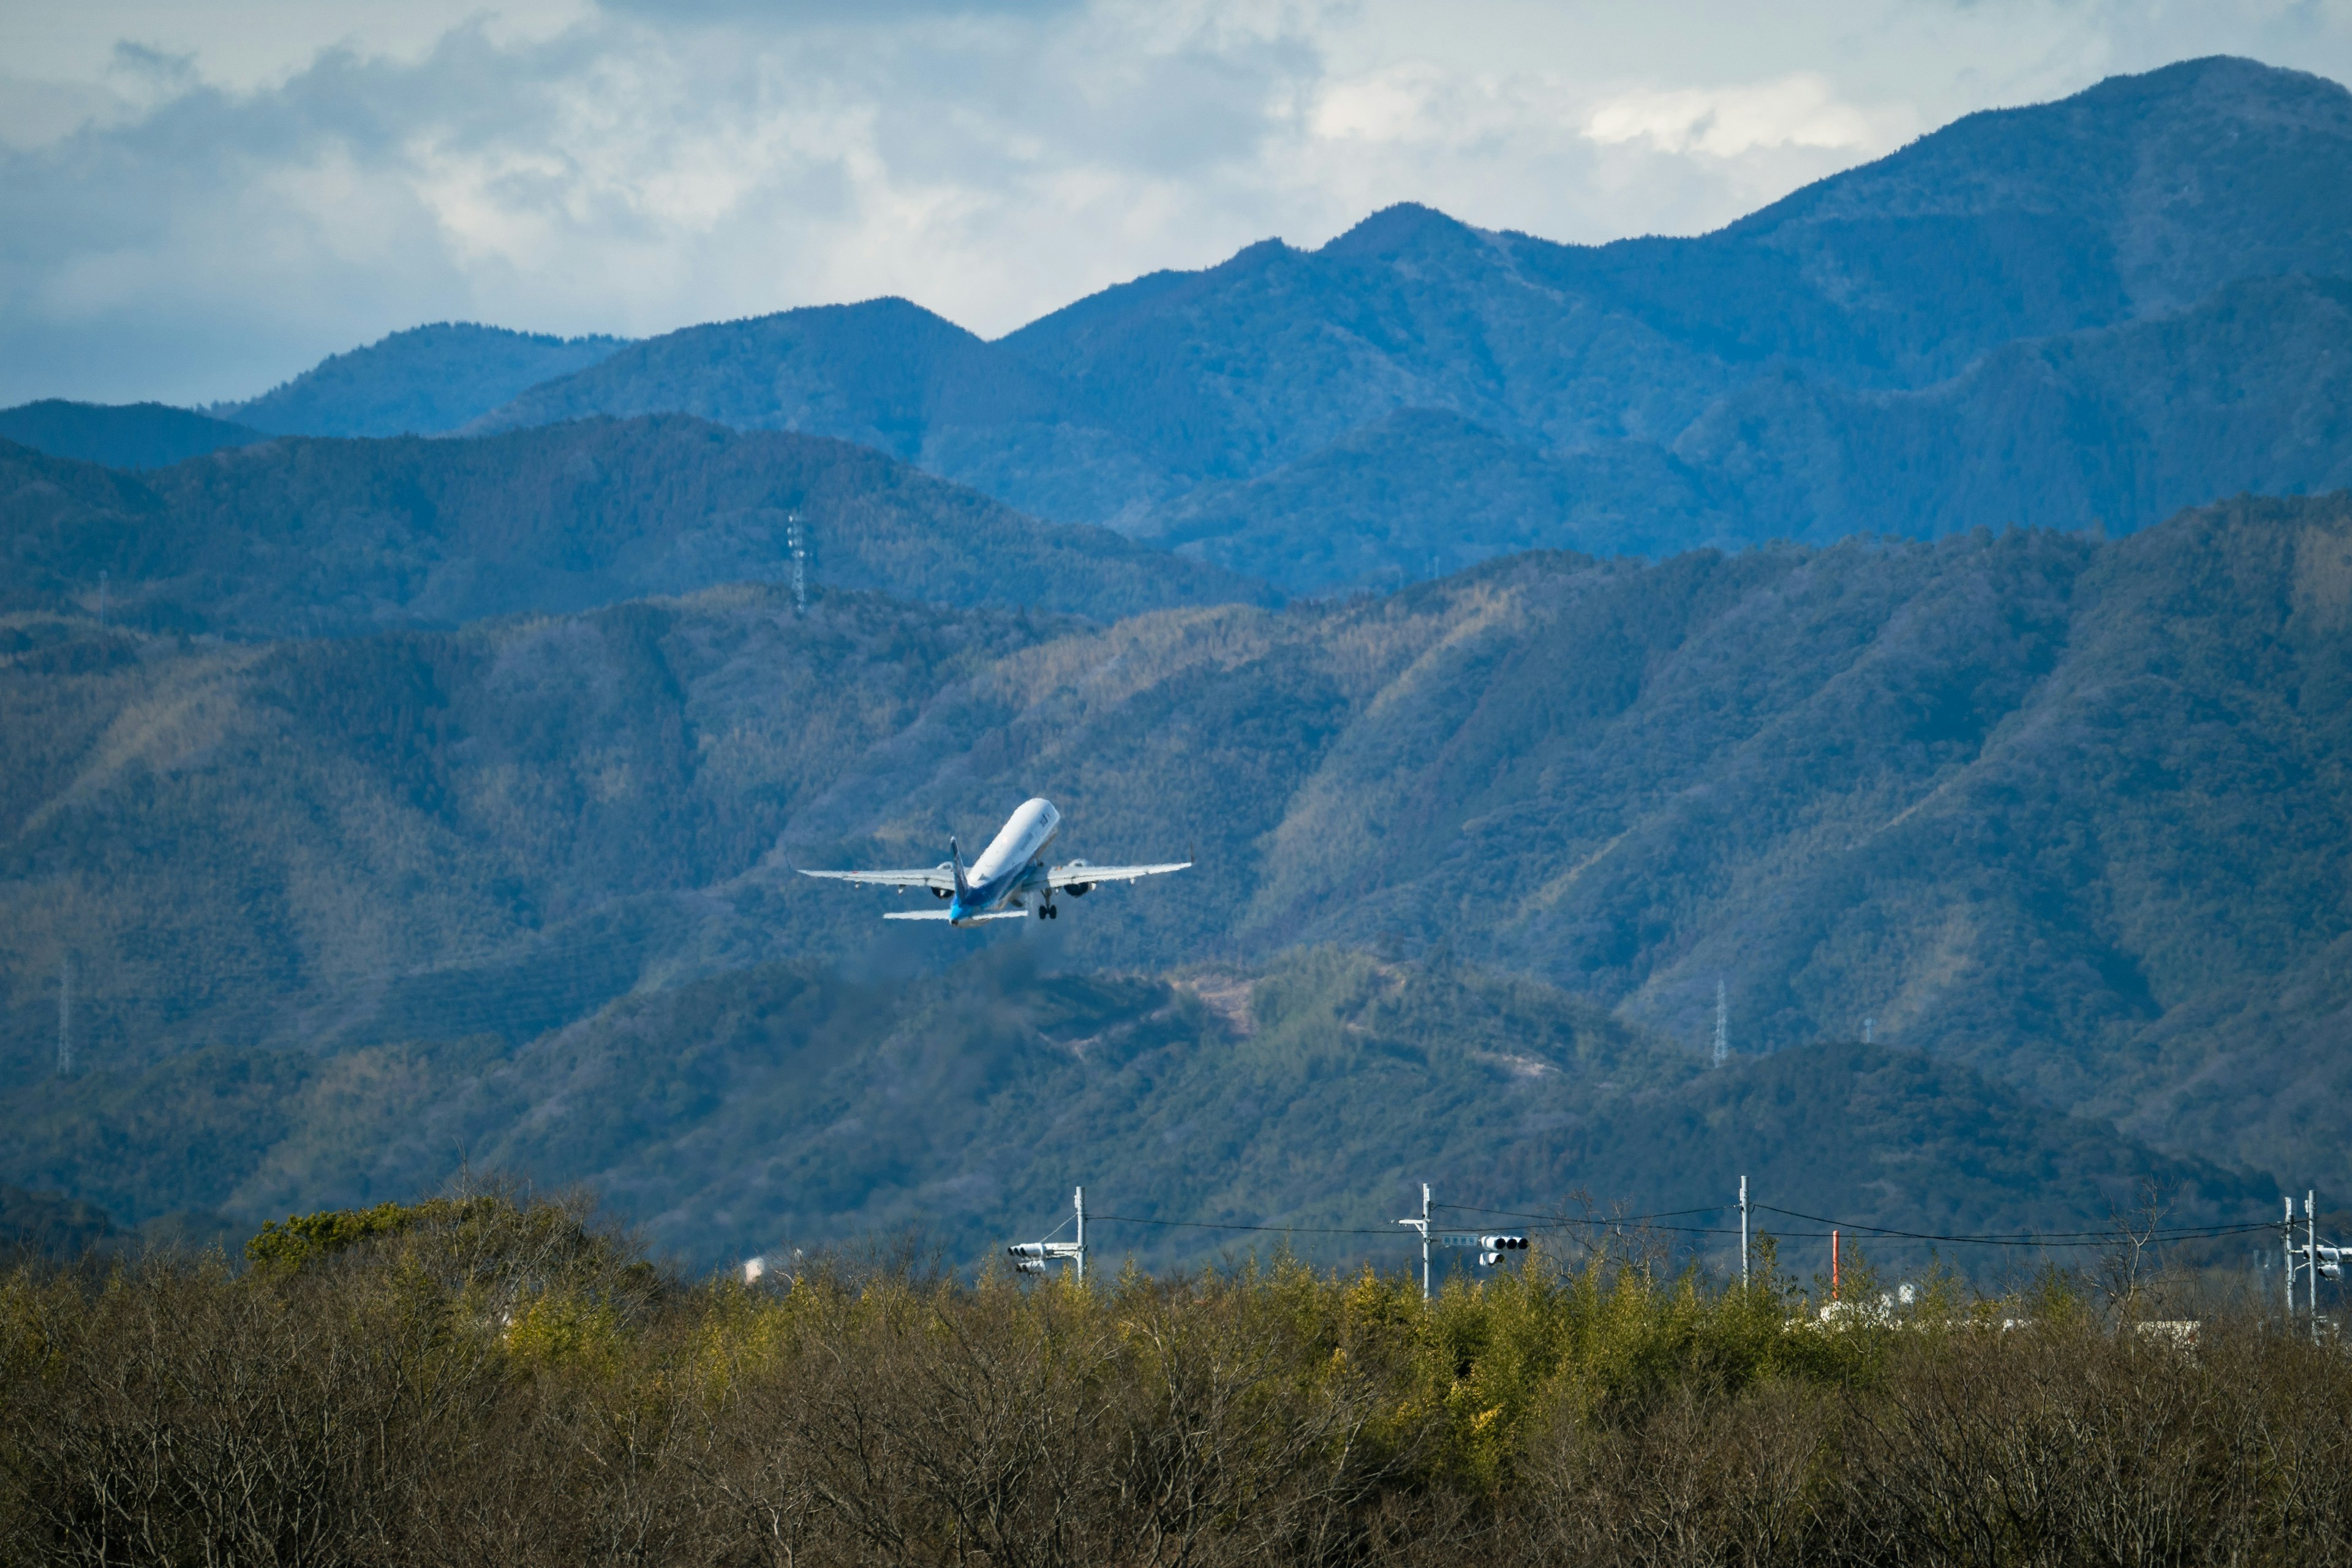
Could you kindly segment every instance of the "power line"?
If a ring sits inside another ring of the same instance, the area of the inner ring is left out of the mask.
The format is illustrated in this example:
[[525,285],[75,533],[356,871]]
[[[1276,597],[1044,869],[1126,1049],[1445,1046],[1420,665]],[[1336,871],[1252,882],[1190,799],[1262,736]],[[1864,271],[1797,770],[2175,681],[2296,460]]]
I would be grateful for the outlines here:
[[[1769,1211],[1832,1226],[1828,1230],[1779,1232],[1782,1239],[1827,1239],[1839,1231],[1861,1230],[1890,1238],[1964,1245],[2069,1249],[2092,1248],[2111,1245],[2116,1237],[2110,1232],[2011,1233],[1978,1236],[1914,1233],[1796,1215],[1775,1207]],[[1669,1235],[1738,1237],[1738,1227],[1657,1225],[1651,1221],[1670,1215],[1582,1220],[1499,1209],[1434,1204],[1431,1206],[1470,1213],[1556,1220],[1549,1229],[1599,1228],[1621,1231],[1633,1226]],[[1288,1234],[1382,1236],[1392,1239],[1412,1240],[1401,1233],[1370,1228],[1299,1226],[1148,1219],[1136,1216],[1097,1215],[1089,1216],[1099,1221],[1174,1227]],[[2267,1223],[2177,1228],[2155,1234],[2169,1240],[2204,1239],[2272,1229]],[[1675,1211],[1679,1214],[1717,1212],[1726,1205],[1711,1210]]]
[[[1998,1233],[1973,1236],[1919,1233],[1811,1215],[1756,1203],[1753,1207],[1812,1223],[1905,1239],[1989,1245],[2011,1244],[2086,1245],[2110,1241],[2118,1234],[2117,1230]],[[2270,1229],[2266,1223],[2173,1227],[2151,1230],[2146,1235],[2176,1239],[2199,1238]],[[2075,1237],[2093,1239],[2089,1242],[2069,1241]]]
[[1293,1234],[1361,1235],[1381,1236],[1392,1240],[1410,1239],[1402,1233],[1384,1229],[1367,1228],[1258,1225],[1218,1222],[1201,1222],[1169,1220],[1105,1215],[1089,1215],[1097,1221],[1126,1223],[1160,1226]]
[[1623,1216],[1572,1216],[1546,1212],[1518,1211],[1499,1208],[1433,1203],[1433,1208],[1451,1209],[1459,1212],[1552,1221],[1563,1225],[1590,1225],[1616,1226],[1643,1223],[1654,1220],[1722,1212],[1728,1205],[1715,1205],[1648,1215]]
[[[1828,1216],[1821,1216],[1756,1203],[1750,1207],[1830,1227],[1820,1232],[1785,1232],[1790,1238],[1826,1238],[1833,1230],[1867,1233],[1890,1238],[1964,1245],[2060,1247],[2098,1247],[2110,1244],[2117,1235],[2114,1230],[1954,1234],[1913,1232]],[[1737,1226],[1677,1226],[1654,1222],[1723,1212],[1733,1205],[1717,1205],[1629,1216],[1569,1216],[1552,1213],[1454,1205],[1433,1205],[1459,1212],[1545,1221],[1553,1228],[1622,1228],[1637,1226],[1671,1234],[1739,1235]],[[2153,1238],[2171,1240],[2202,1239],[2268,1230],[2267,1222],[2159,1228],[2147,1234]]]

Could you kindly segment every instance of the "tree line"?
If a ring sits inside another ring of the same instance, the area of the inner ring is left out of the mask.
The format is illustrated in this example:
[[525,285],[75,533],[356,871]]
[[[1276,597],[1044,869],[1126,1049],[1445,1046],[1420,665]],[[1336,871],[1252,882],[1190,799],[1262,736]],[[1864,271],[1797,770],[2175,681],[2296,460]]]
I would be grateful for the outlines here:
[[2335,1563],[2352,1560],[2352,1376],[2339,1350],[2245,1316],[2149,1333],[2145,1278],[2116,1289],[2057,1273],[2000,1298],[1936,1278],[1901,1307],[1853,1269],[1837,1311],[1769,1266],[1748,1289],[1675,1268],[1642,1241],[1560,1249],[1425,1303],[1405,1276],[1318,1272],[1285,1260],[1184,1276],[1030,1280],[995,1270],[961,1279],[908,1252],[804,1260],[763,1279],[688,1279],[648,1260],[576,1203],[493,1192],[307,1216],[264,1228],[236,1268],[217,1252],[21,1262],[0,1281],[0,1560],[22,1564],[748,1564],[915,1563],[1209,1565],[1229,1563]]

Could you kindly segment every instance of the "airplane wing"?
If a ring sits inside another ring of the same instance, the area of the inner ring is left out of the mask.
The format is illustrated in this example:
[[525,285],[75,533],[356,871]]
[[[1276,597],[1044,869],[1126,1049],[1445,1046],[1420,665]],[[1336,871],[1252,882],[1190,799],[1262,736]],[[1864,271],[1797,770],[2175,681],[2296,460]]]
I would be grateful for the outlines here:
[[918,869],[869,871],[847,871],[800,869],[799,875],[863,884],[895,887],[902,890],[911,888],[923,888],[953,892],[954,883],[952,872],[946,867]]
[[1147,876],[1168,873],[1188,868],[1193,862],[1121,866],[1095,866],[1080,860],[1053,868],[1048,873],[1050,887],[1058,889],[1076,885],[1090,886],[1106,882],[1136,880]]
[[[887,920],[927,921],[947,921],[951,919],[950,911],[943,909],[907,911],[887,911],[881,917]],[[988,912],[966,917],[968,921],[982,921],[1028,918],[1028,911],[1024,910],[1007,910]]]

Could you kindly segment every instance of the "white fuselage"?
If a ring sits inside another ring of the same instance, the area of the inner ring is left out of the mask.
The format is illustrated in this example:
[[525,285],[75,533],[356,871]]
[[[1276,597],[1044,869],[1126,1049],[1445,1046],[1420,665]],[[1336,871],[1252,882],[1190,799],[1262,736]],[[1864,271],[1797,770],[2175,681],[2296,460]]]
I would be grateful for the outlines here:
[[1055,805],[1042,798],[1032,798],[1014,810],[1000,831],[965,873],[966,889],[950,904],[950,919],[959,921],[1021,900],[1032,888],[1044,889],[1044,869],[1037,861],[1057,832],[1061,818]]

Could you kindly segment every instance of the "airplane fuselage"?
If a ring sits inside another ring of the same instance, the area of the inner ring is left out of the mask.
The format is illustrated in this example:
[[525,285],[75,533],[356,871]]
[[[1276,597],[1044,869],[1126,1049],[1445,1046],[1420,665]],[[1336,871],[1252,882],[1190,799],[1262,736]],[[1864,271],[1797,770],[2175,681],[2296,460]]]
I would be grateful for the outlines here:
[[1062,819],[1056,808],[1044,798],[1032,798],[1017,807],[993,839],[965,873],[963,889],[951,900],[949,912],[951,922],[963,925],[977,917],[1022,902],[1032,894],[1042,896],[1048,890],[1045,868],[1039,859],[1057,833]]

